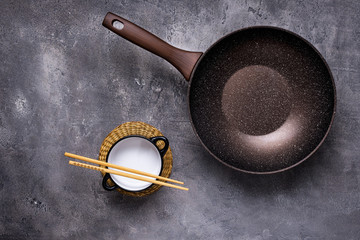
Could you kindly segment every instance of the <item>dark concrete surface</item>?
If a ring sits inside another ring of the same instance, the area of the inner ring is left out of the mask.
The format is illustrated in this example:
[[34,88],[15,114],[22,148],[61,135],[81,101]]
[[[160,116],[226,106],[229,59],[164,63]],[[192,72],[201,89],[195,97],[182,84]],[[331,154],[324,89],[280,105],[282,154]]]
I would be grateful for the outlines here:
[[[0,195],[0,239],[239,239],[243,240],[306,239],[360,239],[360,111],[359,107],[360,95],[360,1],[311,0],[301,1],[251,1],[196,1],[192,0],[178,1],[0,1],[0,32]],[[328,62],[334,76],[337,88],[337,115],[329,136],[319,150],[308,160],[296,168],[283,173],[265,176],[249,175],[228,169],[211,157],[200,144],[193,132],[189,119],[186,100],[187,82],[170,64],[122,39],[103,27],[101,23],[107,11],[111,11],[131,20],[174,45],[189,50],[205,50],[220,37],[240,28],[257,25],[279,26],[299,34],[314,44]],[[103,190],[101,186],[101,177],[98,172],[71,166],[63,155],[65,151],[96,158],[102,141],[111,130],[121,123],[135,120],[144,121],[158,128],[169,138],[174,156],[173,178],[183,180],[190,189],[188,193],[166,187],[146,198],[134,198]]]

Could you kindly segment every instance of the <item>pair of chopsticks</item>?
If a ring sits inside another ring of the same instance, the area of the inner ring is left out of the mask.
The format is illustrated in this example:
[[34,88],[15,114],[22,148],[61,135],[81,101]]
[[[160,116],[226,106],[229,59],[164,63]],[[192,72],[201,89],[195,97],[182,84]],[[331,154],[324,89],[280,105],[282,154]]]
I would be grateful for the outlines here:
[[87,164],[82,163],[74,161],[69,161],[69,164],[72,165],[90,169],[95,170],[102,172],[114,174],[122,176],[156,184],[160,185],[174,188],[188,191],[188,188],[183,187],[155,180],[154,180],[147,177],[152,177],[161,180],[175,183],[180,184],[184,184],[183,182],[160,176],[133,169],[117,165],[106,162],[100,161],[93,159],[74,154],[65,152],[65,156],[76,159],[92,163],[117,169],[132,173],[143,175],[141,176],[131,174],[110,169],[98,167],[93,165]]

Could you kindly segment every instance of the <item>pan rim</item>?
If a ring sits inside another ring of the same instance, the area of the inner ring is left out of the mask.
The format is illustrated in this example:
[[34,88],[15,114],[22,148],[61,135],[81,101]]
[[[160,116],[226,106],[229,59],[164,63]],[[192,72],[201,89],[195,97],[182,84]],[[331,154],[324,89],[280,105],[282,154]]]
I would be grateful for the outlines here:
[[[260,25],[256,26],[253,26],[242,28],[227,34],[216,41],[203,53],[196,63],[191,73],[187,93],[188,115],[189,113],[191,125],[195,134],[203,147],[217,160],[226,166],[238,171],[251,174],[261,175],[265,175],[283,172],[299,165],[306,160],[312,156],[320,147],[323,143],[327,137],[333,124],[335,116],[337,104],[336,86],[333,75],[329,66],[325,59],[319,51],[315,47],[315,46],[303,37],[298,34],[286,29],[275,26]],[[299,161],[287,167],[272,171],[267,171],[261,172],[255,171],[251,171],[235,167],[225,162],[220,158],[213,153],[204,143],[198,133],[194,124],[192,114],[191,115],[190,96],[191,86],[193,81],[193,77],[199,64],[211,49],[217,44],[226,38],[230,37],[230,36],[250,29],[271,29],[284,32],[293,36],[304,42],[306,44],[319,56],[326,68],[330,76],[331,81],[333,88],[334,97],[333,101],[334,105],[333,107],[332,116],[326,132],[316,147],[305,157]]]

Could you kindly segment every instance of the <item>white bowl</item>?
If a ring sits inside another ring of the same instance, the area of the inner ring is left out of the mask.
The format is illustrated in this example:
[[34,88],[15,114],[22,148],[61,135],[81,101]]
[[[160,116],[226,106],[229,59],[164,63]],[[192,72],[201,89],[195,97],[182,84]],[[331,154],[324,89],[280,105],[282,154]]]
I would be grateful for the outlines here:
[[[139,136],[130,136],[121,139],[112,147],[109,153],[107,158],[107,162],[118,165],[134,169],[153,174],[158,175],[161,173],[162,167],[162,156],[155,144],[156,141],[152,141],[146,138]],[[150,187],[152,183],[142,181],[113,174],[109,174],[114,183],[124,190],[131,191],[140,191]],[[119,171],[122,171],[120,170],[108,167],[111,169]]]

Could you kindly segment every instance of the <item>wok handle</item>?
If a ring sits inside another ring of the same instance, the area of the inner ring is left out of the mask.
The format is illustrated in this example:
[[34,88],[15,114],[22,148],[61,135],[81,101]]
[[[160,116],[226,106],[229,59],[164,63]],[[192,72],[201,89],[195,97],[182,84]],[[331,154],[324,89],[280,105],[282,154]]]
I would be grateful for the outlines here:
[[[151,33],[136,25],[125,19],[110,12],[108,12],[105,17],[103,21],[102,25],[120,36],[141,47],[161,57],[166,60],[179,70],[186,80],[190,80],[191,73],[196,63],[202,54],[201,52],[193,52],[187,51],[180,49],[174,47],[165,42]],[[115,27],[113,23],[118,22],[122,23],[122,27]]]

